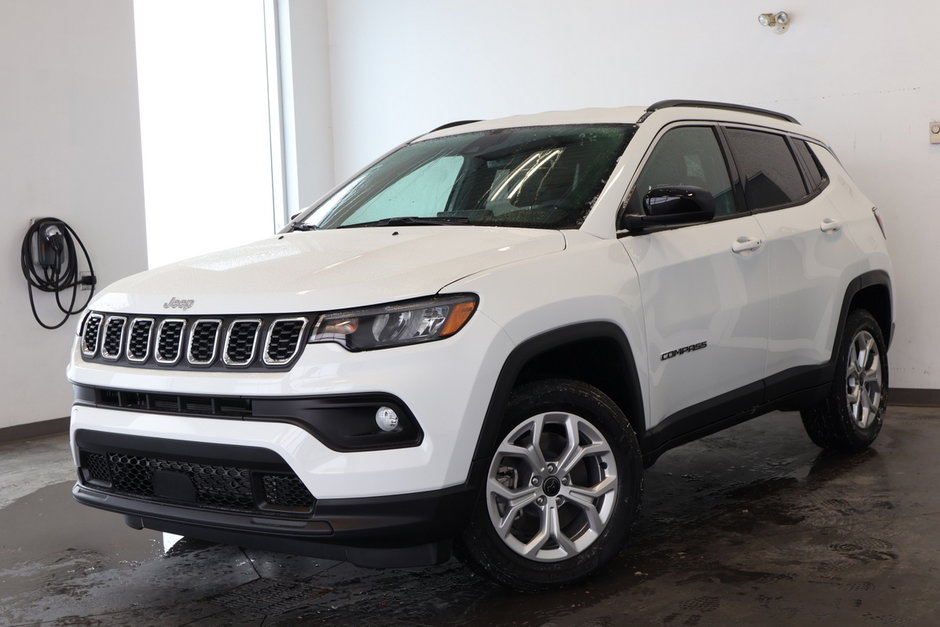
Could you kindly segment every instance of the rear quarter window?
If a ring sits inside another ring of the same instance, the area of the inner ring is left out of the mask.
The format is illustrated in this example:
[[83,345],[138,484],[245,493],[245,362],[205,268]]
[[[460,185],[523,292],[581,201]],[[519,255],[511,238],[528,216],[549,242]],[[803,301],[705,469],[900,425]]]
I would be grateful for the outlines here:
[[808,144],[802,140],[794,140],[793,143],[796,153],[804,165],[804,170],[807,175],[807,182],[810,194],[812,194],[820,190],[828,180],[826,173]]

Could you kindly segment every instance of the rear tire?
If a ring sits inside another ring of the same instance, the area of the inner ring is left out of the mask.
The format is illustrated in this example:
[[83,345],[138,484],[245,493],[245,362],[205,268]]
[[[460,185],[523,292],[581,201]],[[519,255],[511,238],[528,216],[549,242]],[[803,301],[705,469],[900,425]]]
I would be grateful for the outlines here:
[[851,312],[847,320],[836,363],[836,372],[832,387],[826,399],[814,408],[801,412],[803,423],[808,435],[820,448],[853,452],[865,449],[876,439],[882,427],[888,387],[888,375],[887,350],[880,327],[868,311],[860,309]]
[[526,592],[562,587],[591,575],[618,554],[637,515],[642,485],[641,455],[636,437],[624,414],[612,400],[591,385],[569,380],[548,380],[522,386],[512,393],[505,415],[499,443],[491,454],[489,468],[469,523],[454,549],[459,557],[480,572],[506,586]]

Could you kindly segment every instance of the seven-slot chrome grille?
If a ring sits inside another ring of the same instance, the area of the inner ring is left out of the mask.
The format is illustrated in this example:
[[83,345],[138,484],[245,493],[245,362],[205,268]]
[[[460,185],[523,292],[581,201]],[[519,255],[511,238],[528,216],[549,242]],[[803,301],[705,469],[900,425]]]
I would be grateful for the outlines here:
[[299,354],[309,332],[309,316],[141,316],[92,312],[86,316],[80,331],[80,345],[83,358],[87,361],[105,361],[129,366],[225,369],[265,369],[290,367]]

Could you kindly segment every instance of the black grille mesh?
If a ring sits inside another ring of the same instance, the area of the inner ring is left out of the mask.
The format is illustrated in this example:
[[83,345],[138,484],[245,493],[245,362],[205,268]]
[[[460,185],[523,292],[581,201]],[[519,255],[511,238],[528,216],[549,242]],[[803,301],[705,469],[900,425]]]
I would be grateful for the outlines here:
[[212,363],[214,360],[218,335],[221,324],[220,320],[200,320],[195,323],[192,331],[189,348],[189,354],[188,358],[191,363],[207,365]]
[[123,334],[126,323],[126,318],[122,317],[114,316],[109,318],[106,324],[104,340],[102,347],[102,355],[107,358],[114,359],[120,357],[122,350]]
[[189,477],[196,491],[196,502],[204,506],[225,509],[252,509],[253,503],[248,469],[209,465],[142,457],[117,453],[109,453],[108,458],[112,473],[112,489],[118,492],[140,496],[154,496],[153,475],[155,471],[178,471]]
[[226,349],[226,358],[229,363],[235,365],[249,364],[253,357],[258,333],[261,323],[256,320],[242,320],[233,322],[230,329]]
[[182,336],[185,326],[185,321],[181,320],[166,320],[160,328],[159,336],[157,344],[157,352],[158,360],[169,362],[175,362],[179,356]]
[[82,467],[87,471],[89,479],[99,482],[110,483],[111,477],[107,459],[105,455],[97,453],[82,453]]
[[295,474],[289,471],[281,472],[254,471],[245,467],[207,464],[115,452],[105,453],[81,451],[83,476],[87,482],[104,491],[158,501],[175,501],[155,493],[154,474],[160,472],[180,473],[188,478],[195,490],[194,501],[184,500],[186,504],[215,509],[242,511],[278,510],[295,511],[299,509],[312,510],[315,499]]
[[278,320],[272,325],[270,337],[266,350],[266,360],[270,363],[281,363],[290,359],[296,351],[306,322],[303,318],[294,320]]
[[268,474],[263,477],[263,486],[266,502],[273,505],[288,507],[311,507],[313,497],[296,475],[276,475]]
[[145,361],[149,355],[149,350],[153,320],[149,319],[135,319],[132,324],[129,336],[127,350],[127,357],[134,361]]
[[93,354],[97,351],[100,328],[103,318],[100,314],[92,314],[86,319],[85,328],[82,337],[83,353]]

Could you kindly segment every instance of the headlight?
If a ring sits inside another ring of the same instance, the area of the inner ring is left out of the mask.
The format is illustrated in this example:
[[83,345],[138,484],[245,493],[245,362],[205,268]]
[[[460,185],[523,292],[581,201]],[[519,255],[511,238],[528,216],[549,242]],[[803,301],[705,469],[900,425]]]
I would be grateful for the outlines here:
[[436,297],[414,301],[407,301],[380,306],[320,315],[309,342],[338,342],[350,351],[370,350],[438,340],[448,337],[458,332],[471,317],[478,304],[478,296],[471,294],[462,294]]

